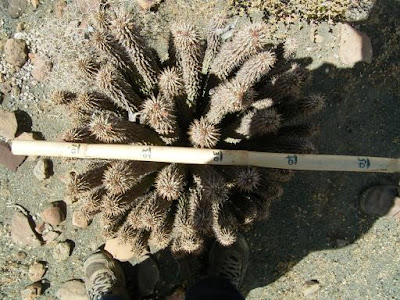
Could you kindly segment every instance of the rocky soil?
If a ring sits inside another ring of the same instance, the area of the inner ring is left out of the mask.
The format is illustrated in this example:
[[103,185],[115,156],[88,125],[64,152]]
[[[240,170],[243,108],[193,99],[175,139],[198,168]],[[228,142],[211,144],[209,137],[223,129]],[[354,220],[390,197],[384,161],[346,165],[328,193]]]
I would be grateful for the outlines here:
[[[86,257],[103,243],[94,222],[89,228],[79,229],[72,225],[72,214],[74,207],[64,202],[65,173],[80,169],[80,164],[60,159],[29,157],[21,164],[21,159],[10,156],[6,142],[15,138],[56,140],[71,121],[65,112],[51,104],[48,97],[56,88],[77,91],[85,85],[71,70],[71,65],[90,31],[88,16],[94,8],[97,0],[44,0],[4,0],[0,6],[0,161],[8,165],[0,167],[0,299],[84,299],[82,265]],[[378,219],[365,215],[358,209],[359,194],[370,185],[378,183],[398,184],[399,174],[352,174],[336,172],[297,172],[294,180],[286,185],[283,201],[275,204],[267,221],[257,224],[245,234],[251,249],[251,258],[242,289],[248,299],[398,299],[400,292],[400,224],[398,220],[387,218]],[[289,18],[271,25],[277,41],[293,35],[297,37],[299,48],[295,59],[312,70],[313,80],[307,89],[327,95],[327,108],[318,118],[322,133],[314,141],[320,153],[400,157],[399,109],[400,93],[399,70],[400,24],[400,0],[377,0],[373,7],[360,5],[351,14],[351,23],[330,20],[314,22]],[[227,1],[167,0],[163,1],[110,1],[113,6],[118,4],[131,7],[144,29],[144,34],[162,57],[166,56],[168,24],[178,18],[189,18],[203,27],[215,12],[230,9]],[[202,274],[206,256],[177,260],[166,251],[156,255],[162,278],[159,288],[161,298],[178,285],[188,286]],[[136,270],[125,263],[124,268],[130,272],[129,282],[134,283]],[[263,17],[263,13],[253,9],[247,17],[258,19]]]

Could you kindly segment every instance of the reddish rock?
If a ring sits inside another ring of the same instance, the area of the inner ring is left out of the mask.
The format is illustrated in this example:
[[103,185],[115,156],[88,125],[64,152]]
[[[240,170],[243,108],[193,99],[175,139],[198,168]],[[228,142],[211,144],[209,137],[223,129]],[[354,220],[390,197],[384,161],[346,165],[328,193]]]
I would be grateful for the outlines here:
[[8,144],[3,142],[0,142],[0,165],[2,165],[11,170],[15,172],[25,159],[26,158],[25,156],[21,156],[13,155],[10,148]]
[[39,81],[39,82],[44,80],[52,70],[53,64],[49,61],[42,58],[36,54],[30,53],[29,56],[33,64],[33,68],[31,73],[34,80]]
[[341,61],[345,64],[349,66],[353,66],[356,62],[361,62],[372,63],[372,47],[370,39],[366,34],[359,31],[348,24],[341,24],[340,31],[340,37],[339,54]]
[[66,216],[66,207],[65,202],[61,201],[57,201],[50,203],[48,206],[41,214],[42,217],[45,222],[48,223],[53,226],[57,226],[58,225],[65,220]]
[[18,211],[14,215],[12,220],[11,231],[11,237],[13,242],[21,246],[27,246],[36,247],[41,245],[41,243],[33,229],[34,225],[22,212]]

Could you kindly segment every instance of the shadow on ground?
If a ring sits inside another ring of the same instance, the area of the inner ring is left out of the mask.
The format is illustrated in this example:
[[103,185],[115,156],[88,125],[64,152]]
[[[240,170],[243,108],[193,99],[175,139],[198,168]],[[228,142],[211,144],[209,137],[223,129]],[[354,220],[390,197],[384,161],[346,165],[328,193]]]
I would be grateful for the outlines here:
[[[310,85],[310,91],[327,95],[327,106],[324,112],[318,116],[322,134],[314,140],[320,154],[360,155],[390,157],[400,157],[400,140],[398,124],[400,117],[400,86],[397,81],[400,76],[400,68],[394,66],[399,63],[400,27],[400,2],[391,0],[377,0],[368,20],[354,25],[367,34],[371,39],[374,52],[374,59],[372,64],[357,63],[354,68],[341,69],[327,63],[313,71],[313,81]],[[393,184],[398,182],[398,176],[390,174],[379,174],[332,172],[298,172],[291,182],[286,185],[284,198],[272,207],[270,219],[257,224],[245,234],[251,249],[249,268],[241,290],[247,295],[252,289],[268,285],[278,279],[311,252],[321,250],[339,248],[354,242],[369,230],[377,219],[362,213],[359,208],[359,197],[363,190],[374,184]],[[168,275],[168,281],[182,282],[189,287],[205,271],[200,265],[208,260],[206,256],[175,261],[167,252],[157,256],[163,263],[161,274]],[[165,280],[161,285],[170,286]]]
[[[319,116],[321,127],[321,135],[314,141],[320,154],[363,155],[389,157],[400,157],[400,137],[399,133],[400,103],[399,68],[394,66],[399,64],[400,26],[400,1],[382,0],[376,3],[367,21],[358,24],[359,28],[371,38],[374,54],[373,64],[357,64],[352,69],[339,69],[332,65],[326,64],[313,71],[313,81],[310,87],[314,92],[321,92],[327,96],[327,108]],[[246,235],[251,248],[251,260],[242,289],[246,294],[255,288],[268,285],[286,273],[309,253],[313,251],[337,248],[354,242],[370,229],[377,218],[367,216],[359,210],[359,195],[367,187],[374,184],[396,184],[399,179],[398,175],[332,172],[297,172],[294,180],[287,184],[282,201],[273,205],[270,218],[265,222],[257,224]]]

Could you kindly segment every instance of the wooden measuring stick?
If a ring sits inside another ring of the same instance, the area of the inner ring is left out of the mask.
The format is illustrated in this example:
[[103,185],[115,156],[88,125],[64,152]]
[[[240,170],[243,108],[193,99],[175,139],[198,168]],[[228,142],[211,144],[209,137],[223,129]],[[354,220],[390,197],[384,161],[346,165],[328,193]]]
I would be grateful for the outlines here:
[[16,140],[12,142],[12,152],[16,155],[28,155],[58,157],[113,159],[145,161],[191,164],[234,165],[244,165],[260,167],[299,170],[332,171],[367,172],[372,172],[393,173],[400,172],[400,159],[362,156],[324,155],[309,155],[303,154],[259,152],[239,150],[201,149],[186,147],[146,146],[111,144],[91,144],[58,142],[36,141],[23,141]]

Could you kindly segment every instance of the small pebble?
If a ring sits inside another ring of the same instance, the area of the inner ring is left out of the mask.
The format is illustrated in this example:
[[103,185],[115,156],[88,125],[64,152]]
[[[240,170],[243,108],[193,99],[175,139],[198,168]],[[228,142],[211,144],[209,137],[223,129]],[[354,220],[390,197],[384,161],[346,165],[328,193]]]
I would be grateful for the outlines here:
[[55,15],[57,18],[61,18],[63,16],[65,8],[66,8],[67,4],[68,3],[64,0],[60,0],[55,3],[54,10]]
[[50,162],[46,159],[39,159],[33,171],[35,177],[40,181],[42,181],[48,178],[49,178],[50,170]]
[[14,112],[10,112],[4,111],[0,109],[0,136],[1,136],[8,140],[13,139],[17,130],[18,125],[17,122]]
[[44,231],[46,227],[46,226],[45,222],[41,221],[36,225],[35,230],[37,233],[42,234]]
[[16,28],[16,32],[20,32],[24,31],[25,27],[25,23],[23,22],[21,22],[17,24]]
[[21,92],[21,90],[19,86],[15,85],[14,85],[11,90],[11,96],[14,98],[20,97],[19,96]]
[[40,280],[43,277],[47,270],[45,262],[35,262],[31,265],[30,266],[28,272],[28,277],[31,281],[35,282]]
[[32,284],[24,288],[25,289],[21,291],[21,299],[24,300],[30,300],[35,299],[42,294],[43,290],[43,284],[40,282],[36,282]]
[[17,252],[16,255],[16,259],[20,262],[24,260],[27,256],[27,253],[23,251],[22,252],[21,250]]
[[52,243],[54,241],[61,235],[61,233],[56,231],[50,231],[46,233],[42,235],[42,237],[46,244]]
[[85,218],[83,214],[80,210],[77,210],[73,212],[72,219],[72,225],[79,228],[84,228],[88,227],[89,223],[87,219]]
[[320,285],[318,280],[313,279],[306,282],[305,283],[303,287],[303,293],[305,297],[309,297],[313,294],[320,289]]
[[44,221],[49,224],[53,226],[57,226],[58,225],[64,221],[66,217],[66,206],[65,202],[61,201],[56,201],[49,204],[48,204],[46,208],[42,211],[41,215]]
[[71,246],[69,242],[65,241],[66,242],[61,242],[56,245],[53,251],[53,258],[58,261],[62,261],[68,259],[71,253]]
[[27,46],[25,41],[21,39],[8,39],[5,44],[4,48],[5,58],[6,62],[7,62],[16,67],[21,67],[24,65],[28,58],[28,51]]

